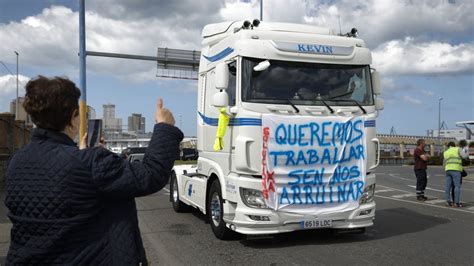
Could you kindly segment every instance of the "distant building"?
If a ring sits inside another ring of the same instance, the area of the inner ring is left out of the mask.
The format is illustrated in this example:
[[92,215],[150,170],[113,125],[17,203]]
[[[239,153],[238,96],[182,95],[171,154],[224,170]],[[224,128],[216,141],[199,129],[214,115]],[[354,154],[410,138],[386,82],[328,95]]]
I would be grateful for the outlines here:
[[[25,99],[24,97],[20,97],[18,98],[19,106],[18,113],[18,117],[15,118],[15,120],[25,121],[25,124],[28,125],[33,125],[33,122],[31,121],[31,117],[28,115],[23,107],[23,103],[24,103]],[[16,99],[13,99],[10,104],[10,113],[15,114],[16,114]]]
[[466,133],[467,135],[466,140],[471,141],[469,142],[474,142],[474,120],[470,120],[472,121],[464,121],[456,122],[456,125],[457,127],[461,127],[465,129],[467,133]]
[[[399,135],[380,134],[376,134],[376,136],[379,141],[381,163],[384,164],[391,160],[393,164],[394,163],[406,163],[413,160],[413,153],[416,147],[417,139],[424,139],[426,144],[425,151],[430,153],[430,156],[440,156],[443,151],[447,149],[447,144],[451,141],[456,141],[456,139],[452,138],[441,137],[441,138],[425,136]],[[392,161],[395,159],[402,159],[408,161]]]
[[87,106],[87,118],[90,119],[96,119],[96,114],[95,109],[90,106]]
[[[467,129],[465,128],[457,128],[453,129],[441,129],[439,132],[439,137],[444,138],[455,138],[456,140],[469,139],[469,135],[470,135]],[[427,136],[430,137],[434,137],[434,138],[438,137],[438,130],[428,130],[427,132]]]
[[140,134],[144,134],[145,132],[145,117],[142,117],[142,115],[138,113],[132,113],[132,115],[128,117],[128,132],[131,133]]
[[118,118],[115,118],[115,105],[113,104],[104,104],[103,107],[103,125],[104,131],[105,131],[109,133],[114,132],[122,132],[122,119]]
[[145,117],[141,117],[140,124],[140,133],[143,134],[144,134],[146,130]]
[[[136,135],[130,135],[126,133],[122,133],[107,139],[107,148],[112,151],[116,153],[120,153],[124,149],[128,147],[148,147],[150,141],[152,136],[152,133]],[[180,149],[187,148],[196,149],[197,138],[193,137],[185,137],[182,141],[180,145]]]

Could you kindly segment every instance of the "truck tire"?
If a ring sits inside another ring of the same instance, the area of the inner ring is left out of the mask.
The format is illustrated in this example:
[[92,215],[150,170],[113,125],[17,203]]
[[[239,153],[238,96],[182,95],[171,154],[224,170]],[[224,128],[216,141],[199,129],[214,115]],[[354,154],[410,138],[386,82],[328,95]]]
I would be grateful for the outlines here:
[[171,172],[170,189],[170,200],[172,204],[174,210],[179,213],[188,211],[189,210],[189,206],[180,201],[179,196],[179,191],[177,182],[177,178],[175,172]]
[[225,240],[236,239],[240,234],[237,233],[227,228],[223,219],[224,212],[223,207],[223,202],[221,188],[220,184],[218,179],[215,179],[212,183],[210,187],[209,192],[207,196],[207,214],[212,230],[214,234],[218,239]]

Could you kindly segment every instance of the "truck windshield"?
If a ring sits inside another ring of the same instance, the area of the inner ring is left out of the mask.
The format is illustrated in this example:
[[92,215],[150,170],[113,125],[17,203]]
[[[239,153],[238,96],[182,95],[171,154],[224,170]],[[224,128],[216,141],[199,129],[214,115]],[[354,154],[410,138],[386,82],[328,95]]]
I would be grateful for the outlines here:
[[347,65],[293,62],[286,61],[270,60],[270,66],[266,69],[260,72],[254,71],[254,67],[264,59],[247,58],[243,58],[242,71],[242,100],[246,102],[263,103],[288,104],[288,100],[297,105],[323,105],[322,100],[332,105],[369,105],[373,105],[373,98],[370,79],[370,69],[368,65]]

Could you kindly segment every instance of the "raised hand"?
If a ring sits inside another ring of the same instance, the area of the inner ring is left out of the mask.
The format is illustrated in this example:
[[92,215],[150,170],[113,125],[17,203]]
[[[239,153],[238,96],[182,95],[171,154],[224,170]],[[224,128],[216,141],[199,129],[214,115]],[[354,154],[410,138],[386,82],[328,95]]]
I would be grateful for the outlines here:
[[171,112],[167,109],[163,107],[163,99],[161,98],[159,98],[157,103],[157,107],[155,117],[156,123],[164,123],[168,124],[173,125],[175,124],[175,120]]

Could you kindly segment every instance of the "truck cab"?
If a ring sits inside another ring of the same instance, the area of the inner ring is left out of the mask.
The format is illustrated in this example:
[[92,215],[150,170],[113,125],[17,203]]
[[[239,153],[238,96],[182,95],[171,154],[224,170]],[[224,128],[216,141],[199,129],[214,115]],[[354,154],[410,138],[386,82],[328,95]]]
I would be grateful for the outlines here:
[[[174,167],[171,180],[171,200],[176,211],[182,211],[191,206],[197,208],[209,217],[212,230],[217,237],[223,239],[236,234],[272,234],[305,229],[328,228],[352,229],[372,226],[375,215],[375,204],[373,197],[376,181],[374,171],[379,162],[379,147],[375,129],[378,112],[383,109],[379,76],[376,70],[371,68],[371,54],[364,41],[356,37],[355,29],[345,35],[338,35],[328,29],[298,24],[262,22],[255,20],[217,23],[205,26],[202,32],[202,55],[199,67],[197,117],[197,147],[199,154],[197,165],[182,165]],[[226,132],[221,138],[221,147],[215,149],[217,126],[225,126]]]

